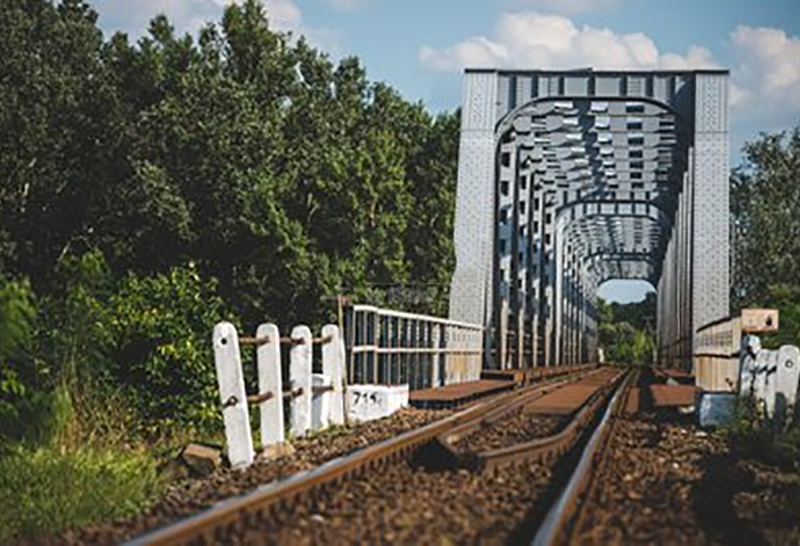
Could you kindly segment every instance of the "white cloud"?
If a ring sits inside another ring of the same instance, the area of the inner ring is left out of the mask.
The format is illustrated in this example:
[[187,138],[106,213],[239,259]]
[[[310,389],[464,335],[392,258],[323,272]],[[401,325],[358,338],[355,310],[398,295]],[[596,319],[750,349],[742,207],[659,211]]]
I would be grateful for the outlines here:
[[621,5],[623,0],[521,0],[517,3],[539,11],[558,14],[573,15],[582,13],[613,10],[617,8]]
[[[264,3],[268,18],[273,28],[282,31],[301,31],[303,28],[303,17],[301,11],[292,0],[266,0]],[[221,0],[214,0],[221,4],[231,3]]]
[[[683,69],[718,68],[723,66],[707,48],[690,46],[685,53],[661,52],[653,40],[643,33],[618,34],[610,29],[576,25],[570,18],[533,12],[518,12],[501,14],[491,36],[474,36],[441,50],[425,46],[419,48],[418,59],[423,68],[438,72],[457,71],[467,67],[484,68],[517,68],[562,69],[589,67],[600,69]],[[778,29],[740,26],[730,36],[730,52],[734,60],[731,67],[730,100],[736,119],[761,119],[768,123],[782,116],[800,114],[800,40]]]
[[449,71],[463,67],[486,68],[492,68],[506,65],[509,58],[509,50],[502,44],[496,43],[484,37],[474,37],[466,40],[449,48],[442,50],[436,50],[427,46],[421,46],[418,57],[424,67],[437,71]]
[[533,68],[565,68],[588,67],[612,69],[712,67],[717,66],[708,50],[696,47],[690,48],[685,56],[673,53],[661,54],[653,40],[643,33],[618,34],[609,29],[586,26],[578,27],[568,18],[556,15],[545,15],[535,12],[521,12],[501,14],[492,38],[482,36],[469,38],[448,48],[438,50],[425,46],[420,49],[418,57],[424,68],[440,71],[457,70],[466,67]]
[[[100,26],[108,31],[120,30],[128,33],[135,38],[146,34],[149,22],[157,13],[166,14],[178,33],[190,32],[195,33],[207,23],[219,21],[224,8],[232,4],[241,4],[244,0],[138,0],[134,2],[122,2],[118,0],[95,0],[94,4],[100,15]],[[303,35],[315,45],[330,52],[336,52],[342,36],[338,32],[322,27],[313,27],[305,24],[302,12],[294,0],[263,0],[271,28],[280,31]]]
[[800,39],[795,36],[788,36],[783,30],[763,27],[750,27],[741,25],[731,33],[731,44],[736,63],[732,70],[732,81],[740,90],[739,105],[742,115],[752,118],[762,115],[782,116],[788,113],[796,115],[800,112]]

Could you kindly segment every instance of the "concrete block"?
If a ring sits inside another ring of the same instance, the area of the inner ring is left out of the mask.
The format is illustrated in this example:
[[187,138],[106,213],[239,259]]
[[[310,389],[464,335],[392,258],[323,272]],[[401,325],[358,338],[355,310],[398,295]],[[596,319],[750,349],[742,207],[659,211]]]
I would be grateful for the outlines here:
[[730,424],[733,418],[736,401],[738,397],[736,393],[720,393],[704,392],[699,395],[699,423],[702,428],[724,426]]
[[350,420],[354,422],[365,422],[389,416],[403,407],[408,406],[408,399],[409,389],[408,385],[393,386],[373,385],[351,385],[347,387],[348,405],[348,415]]
[[279,443],[273,444],[264,447],[259,457],[266,460],[271,460],[290,456],[294,454],[296,450],[289,442],[283,442]]
[[211,474],[219,468],[222,458],[220,449],[201,444],[191,443],[184,447],[179,454],[178,458],[195,476],[206,476]]

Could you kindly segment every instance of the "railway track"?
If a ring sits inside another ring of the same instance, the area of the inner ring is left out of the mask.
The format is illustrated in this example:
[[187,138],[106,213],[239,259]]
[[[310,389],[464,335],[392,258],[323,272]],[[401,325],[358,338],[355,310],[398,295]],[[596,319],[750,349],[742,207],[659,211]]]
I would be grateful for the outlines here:
[[[552,497],[555,470],[561,458],[579,448],[613,394],[616,401],[624,372],[608,368],[525,388],[484,401],[450,417],[276,483],[266,485],[249,494],[228,500],[201,514],[135,539],[131,544],[294,543],[381,541],[413,542],[470,541],[499,542],[530,537],[530,522],[544,519],[543,499]],[[574,411],[553,415],[539,411],[565,392],[573,392]],[[574,395],[591,392],[583,398]]]
[[556,544],[570,544],[579,543],[580,532],[586,525],[589,504],[602,486],[599,472],[608,462],[608,452],[606,448],[613,436],[619,419],[625,411],[631,387],[636,383],[639,371],[634,371],[627,374],[620,387],[615,392],[604,411],[597,426],[590,437],[577,465],[559,496],[550,509],[532,542],[533,546],[548,546]]

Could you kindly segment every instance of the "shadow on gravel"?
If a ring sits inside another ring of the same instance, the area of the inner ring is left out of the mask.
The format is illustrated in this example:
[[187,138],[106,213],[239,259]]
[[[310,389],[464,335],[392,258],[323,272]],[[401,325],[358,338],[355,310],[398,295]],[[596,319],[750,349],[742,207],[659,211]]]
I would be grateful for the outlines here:
[[736,465],[737,459],[734,455],[728,453],[709,455],[699,462],[699,466],[704,470],[704,477],[692,490],[693,505],[698,521],[709,539],[728,545],[739,545],[756,546],[768,543],[760,531],[747,522],[738,517],[734,505],[734,497],[737,493],[753,490],[750,476]]

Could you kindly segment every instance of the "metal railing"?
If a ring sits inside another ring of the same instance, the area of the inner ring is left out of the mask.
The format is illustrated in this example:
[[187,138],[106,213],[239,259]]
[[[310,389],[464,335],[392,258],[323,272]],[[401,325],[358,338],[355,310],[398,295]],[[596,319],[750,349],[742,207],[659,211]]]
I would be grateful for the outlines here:
[[483,360],[483,346],[484,330],[482,326],[423,315],[400,312],[367,305],[354,305],[345,310],[345,333],[348,382],[357,384],[407,385],[413,390],[479,379]]

